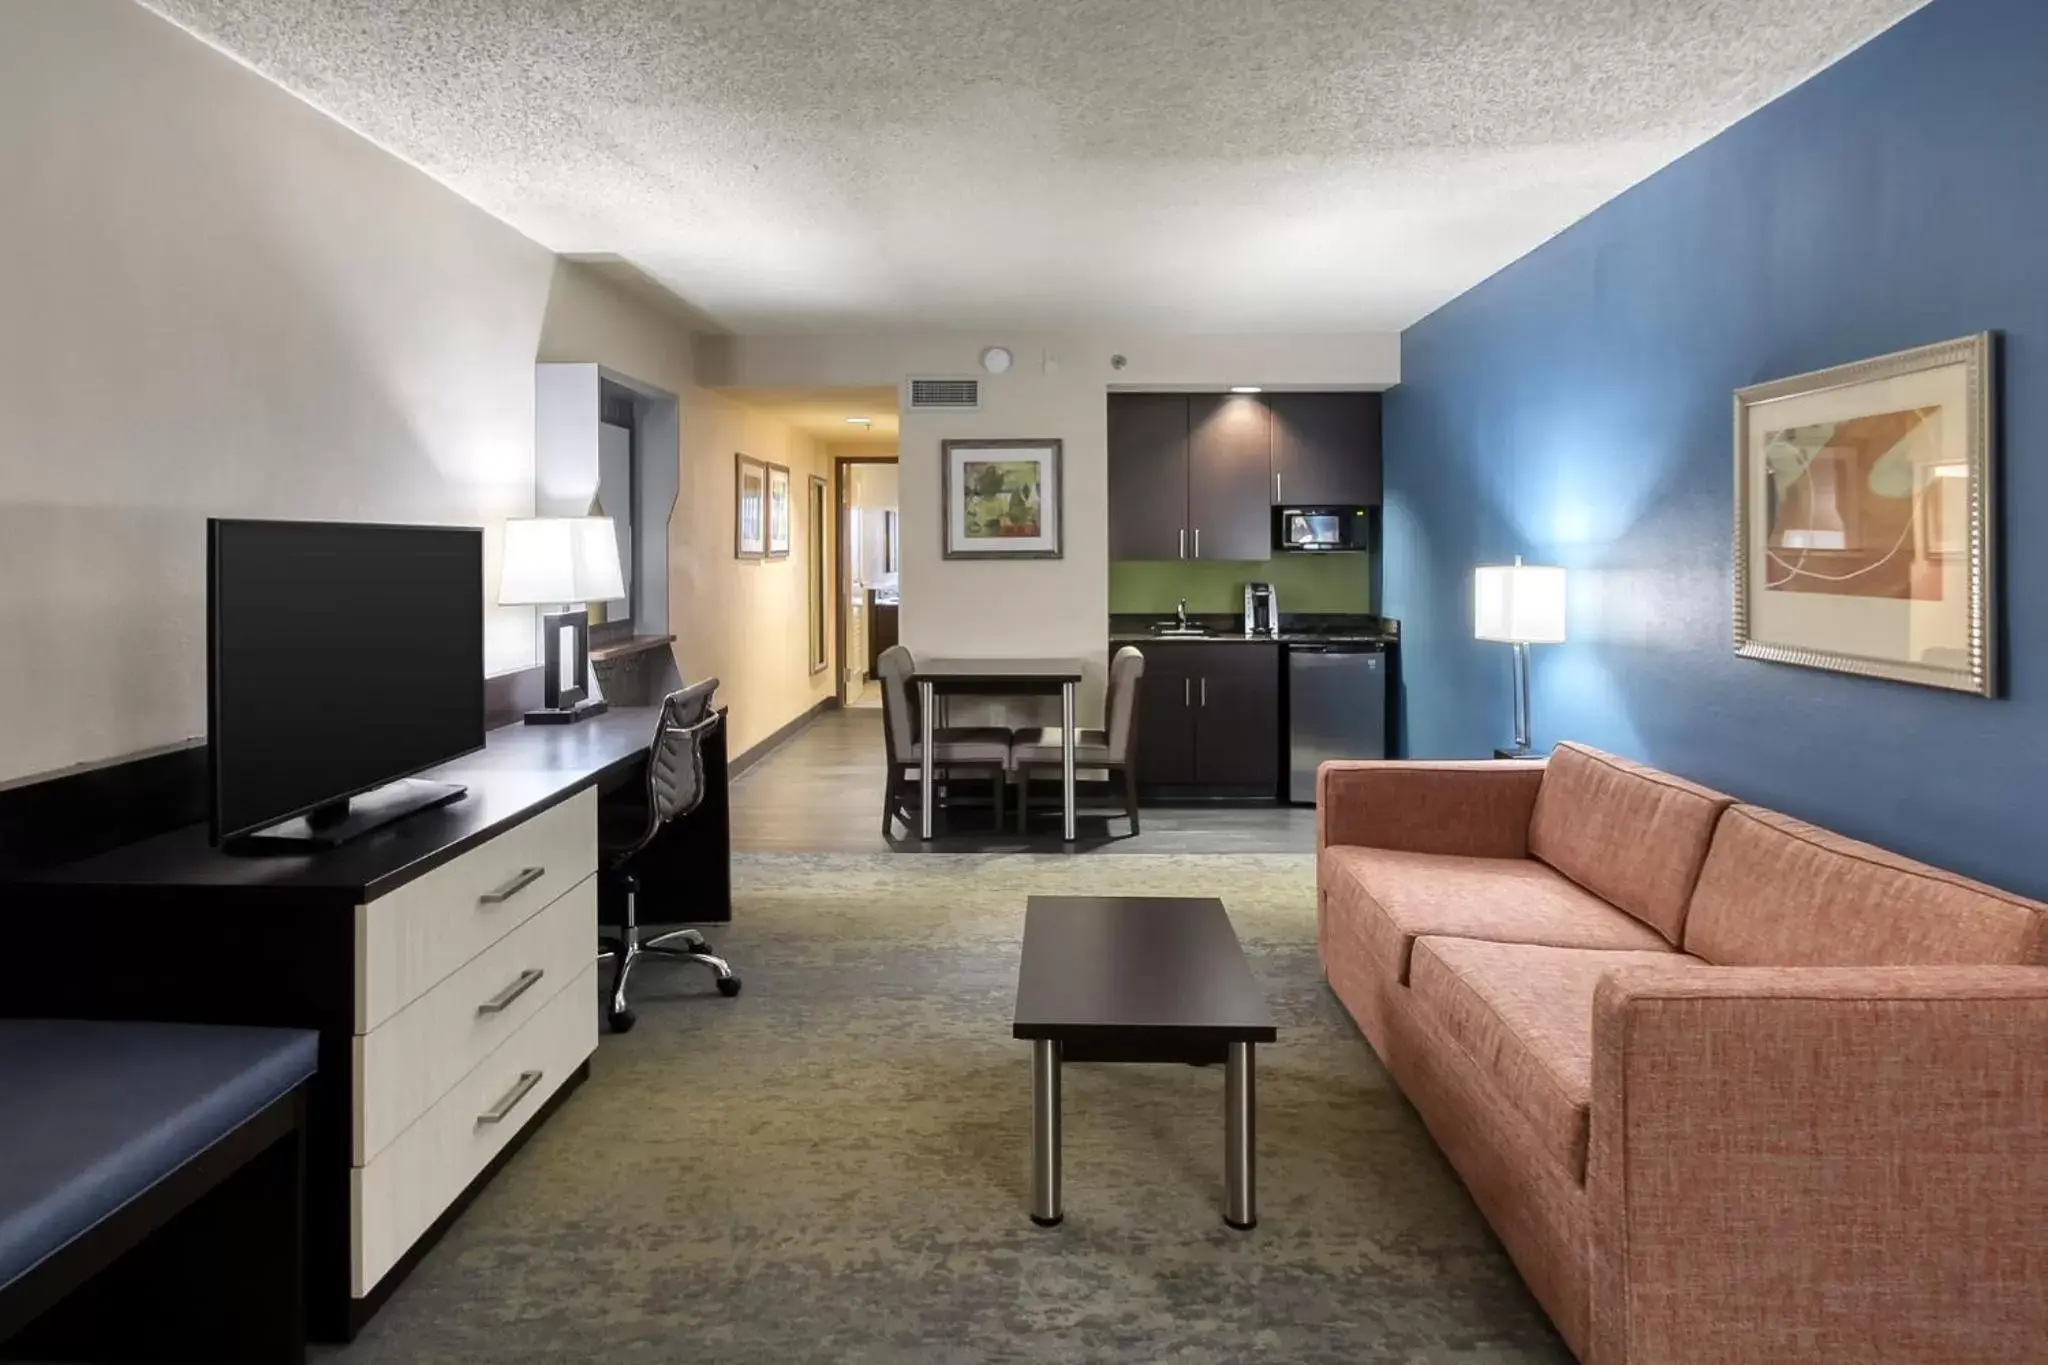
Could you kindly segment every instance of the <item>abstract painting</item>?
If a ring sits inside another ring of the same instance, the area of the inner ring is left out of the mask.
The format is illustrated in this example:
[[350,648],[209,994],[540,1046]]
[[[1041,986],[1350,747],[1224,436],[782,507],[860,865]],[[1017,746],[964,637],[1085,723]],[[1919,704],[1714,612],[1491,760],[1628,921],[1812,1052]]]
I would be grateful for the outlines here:
[[792,532],[791,472],[786,466],[767,464],[766,533],[766,556],[770,558],[783,558],[790,555]]
[[1991,337],[1986,334],[1741,390],[1736,396],[1737,538],[1735,640],[1740,655],[1996,695],[1993,528],[1996,524]]
[[943,441],[942,446],[942,499],[945,510],[945,558],[1025,559],[1061,557],[1061,441],[1055,440]]
[[736,456],[735,557],[742,559],[762,559],[766,548],[765,519],[766,505],[767,465],[742,454]]

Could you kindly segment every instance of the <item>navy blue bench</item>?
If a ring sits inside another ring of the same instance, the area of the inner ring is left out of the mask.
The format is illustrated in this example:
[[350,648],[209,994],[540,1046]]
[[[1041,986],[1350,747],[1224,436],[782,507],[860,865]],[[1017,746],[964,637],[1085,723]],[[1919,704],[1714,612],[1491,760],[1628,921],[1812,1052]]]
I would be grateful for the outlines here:
[[0,1354],[105,1353],[123,1358],[263,1363],[304,1361],[301,1241],[305,1086],[317,1067],[317,1035],[311,1031],[201,1025],[54,1020],[0,1020]]

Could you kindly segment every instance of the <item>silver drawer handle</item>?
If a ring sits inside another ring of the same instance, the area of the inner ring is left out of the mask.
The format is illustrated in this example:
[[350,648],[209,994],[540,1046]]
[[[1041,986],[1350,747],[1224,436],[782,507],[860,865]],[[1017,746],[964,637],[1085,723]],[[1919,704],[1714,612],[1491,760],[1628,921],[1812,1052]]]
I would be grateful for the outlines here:
[[529,867],[523,869],[506,883],[494,890],[484,893],[478,898],[480,904],[490,905],[504,903],[546,875],[546,867]]
[[503,1011],[534,985],[544,977],[544,968],[532,968],[521,972],[518,977],[497,994],[479,1005],[476,1010],[479,1015],[491,1015]]
[[536,1069],[522,1072],[512,1088],[492,1107],[477,1116],[477,1125],[494,1124],[504,1121],[542,1078],[542,1072]]

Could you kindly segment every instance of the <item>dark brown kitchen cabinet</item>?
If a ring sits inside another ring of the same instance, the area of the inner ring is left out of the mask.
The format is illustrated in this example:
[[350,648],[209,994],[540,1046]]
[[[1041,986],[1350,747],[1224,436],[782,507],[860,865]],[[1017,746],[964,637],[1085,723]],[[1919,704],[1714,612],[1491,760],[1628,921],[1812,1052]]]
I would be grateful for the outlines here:
[[1257,395],[1202,394],[1189,397],[1189,436],[1188,440],[1190,557],[1207,560],[1264,561],[1271,557],[1272,536],[1268,492],[1272,468],[1273,413]]
[[1108,398],[1109,538],[1111,560],[1202,560],[1265,561],[1271,557],[1270,484],[1272,423],[1269,412],[1254,395],[1116,394]]
[[1291,506],[1351,504],[1378,505],[1382,500],[1381,395],[1377,393],[1276,393],[1267,396],[1272,419],[1272,504]]
[[1280,663],[1278,646],[1264,643],[1153,642],[1141,645],[1147,661],[1139,692],[1138,775],[1141,792],[1152,797],[1276,797],[1280,773]]
[[1175,394],[1116,394],[1109,397],[1108,416],[1109,553],[1112,560],[1165,560],[1185,558],[1189,483],[1187,395]]

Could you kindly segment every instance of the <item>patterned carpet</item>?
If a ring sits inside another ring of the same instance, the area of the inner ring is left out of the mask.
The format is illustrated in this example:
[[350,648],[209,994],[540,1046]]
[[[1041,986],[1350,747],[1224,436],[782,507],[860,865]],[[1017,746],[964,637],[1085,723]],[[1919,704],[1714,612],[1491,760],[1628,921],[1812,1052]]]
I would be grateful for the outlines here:
[[[591,1078],[488,1189],[353,1346],[316,1354],[332,1365],[557,1362],[1243,1362],[1569,1362],[1570,1358],[1432,1143],[1320,980],[1314,953],[1312,862],[1298,855],[1095,858],[754,855],[735,858],[737,922],[712,937],[745,976],[745,995],[723,1001],[702,972],[657,964],[637,979],[638,1029],[602,1043]],[[1223,897],[1281,1022],[1281,1042],[1260,1054],[1260,1227],[1240,1235],[1220,1222],[1222,1068],[1068,1066],[1066,1077],[1066,1224],[1042,1231],[1027,1220],[1028,1046],[1008,1038],[1024,897],[1030,893],[1215,895]]]

